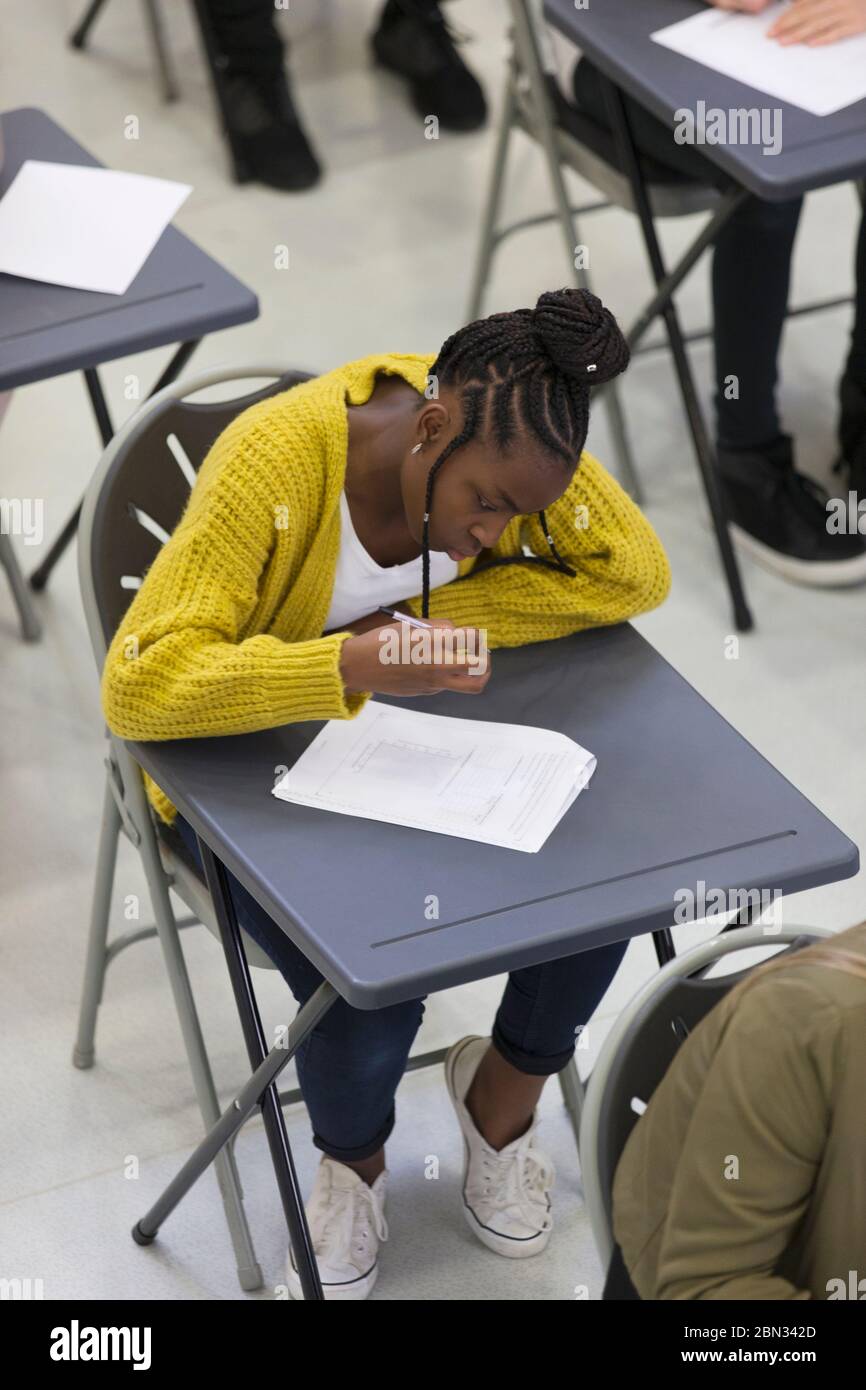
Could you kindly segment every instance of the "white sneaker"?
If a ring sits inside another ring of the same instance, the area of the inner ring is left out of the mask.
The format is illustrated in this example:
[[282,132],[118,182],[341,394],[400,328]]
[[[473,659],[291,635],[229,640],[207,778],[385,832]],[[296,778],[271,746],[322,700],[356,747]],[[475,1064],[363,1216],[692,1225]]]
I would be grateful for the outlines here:
[[[384,1214],[387,1169],[381,1172],[371,1187],[350,1167],[324,1155],[317,1170],[311,1194],[306,1204],[307,1218],[325,1300],[363,1300],[369,1295],[377,1279],[379,1243],[388,1239],[388,1229]],[[304,1298],[291,1244],[287,1260],[287,1283],[292,1299]]]
[[471,1035],[460,1040],[449,1049],[445,1059],[446,1083],[464,1136],[465,1158],[463,1181],[464,1212],[471,1229],[488,1248],[505,1257],[521,1258],[540,1253],[547,1245],[552,1227],[550,1196],[555,1172],[554,1164],[537,1146],[535,1136],[538,1120],[536,1111],[526,1132],[499,1151],[491,1147],[478,1130],[464,1102],[477,1068],[490,1043],[490,1039]]

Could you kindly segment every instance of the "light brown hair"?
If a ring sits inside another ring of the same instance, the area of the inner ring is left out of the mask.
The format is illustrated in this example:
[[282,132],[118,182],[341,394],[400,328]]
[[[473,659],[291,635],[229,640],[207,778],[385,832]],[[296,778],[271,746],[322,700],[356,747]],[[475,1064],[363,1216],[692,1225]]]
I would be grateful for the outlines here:
[[861,931],[865,922],[844,931],[834,940],[823,939],[799,950],[782,952],[769,961],[757,966],[733,989],[729,997],[733,998],[746,988],[762,980],[767,973],[797,967],[815,965],[840,970],[866,980],[866,955],[856,950],[848,949],[843,943],[849,934]]

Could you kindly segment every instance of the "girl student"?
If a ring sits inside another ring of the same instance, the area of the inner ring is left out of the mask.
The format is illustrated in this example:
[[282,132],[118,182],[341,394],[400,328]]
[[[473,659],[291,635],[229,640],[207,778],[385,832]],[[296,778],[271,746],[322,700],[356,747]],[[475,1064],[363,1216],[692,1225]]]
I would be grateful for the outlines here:
[[[376,692],[408,697],[444,689],[481,696],[491,674],[436,655],[424,664],[382,659],[383,635],[395,630],[377,610],[382,603],[485,639],[489,649],[553,639],[594,626],[618,623],[661,604],[671,584],[666,554],[648,521],[600,463],[585,451],[591,386],[607,382],[627,366],[628,348],[610,312],[590,292],[568,288],[542,294],[535,307],[495,314],[457,329],[435,355],[388,353],[360,358],[246,408],[220,435],[204,460],[181,520],[144,578],[110,646],[101,686],[108,726],[120,737],[144,740],[239,734],[301,720],[351,719]],[[489,1037],[465,1036],[448,1051],[445,1080],[465,1141],[462,1210],[478,1240],[503,1257],[528,1257],[543,1250],[550,1236],[553,1166],[538,1147],[536,1105],[546,1079],[572,1059],[576,1026],[589,1020],[625,954],[624,942],[510,973]],[[364,1299],[377,1278],[380,1241],[387,1239],[385,1142],[395,1124],[395,1093],[425,1008],[421,999],[375,1010],[356,1010],[338,999],[300,1047],[295,1064],[321,1160],[306,1210],[326,1299]],[[323,978],[230,875],[238,922],[278,965],[300,1007]],[[148,797],[161,823],[174,825],[196,858],[196,836],[162,791],[146,777]],[[293,1297],[301,1292],[290,1250],[287,1271]]]

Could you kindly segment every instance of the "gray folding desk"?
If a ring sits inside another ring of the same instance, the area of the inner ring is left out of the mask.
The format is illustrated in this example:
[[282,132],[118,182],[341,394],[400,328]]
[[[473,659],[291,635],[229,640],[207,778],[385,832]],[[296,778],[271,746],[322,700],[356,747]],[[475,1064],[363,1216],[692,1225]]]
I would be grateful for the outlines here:
[[866,172],[866,100],[821,118],[684,57],[650,40],[655,31],[707,9],[699,0],[594,0],[587,9],[576,10],[572,0],[544,0],[543,13],[550,23],[577,44],[591,61],[625,92],[673,129],[675,112],[686,107],[694,112],[698,99],[716,108],[780,108],[783,146],[778,154],[764,156],[760,147],[746,144],[700,145],[700,152],[753,194],[767,200],[785,200],[824,186],[862,178]]
[[[181,345],[153,389],[153,393],[176,378],[204,334],[255,319],[259,313],[256,295],[175,228],[169,225],[125,294],[115,296],[0,274],[0,392],[77,369],[84,374],[103,444],[107,445],[114,431],[98,376],[98,364],[175,342]],[[26,159],[99,167],[100,163],[43,112],[34,108],[21,108],[1,115],[4,157],[0,175],[0,198]],[[9,570],[26,637],[38,636],[38,625],[20,579],[10,545],[0,557]],[[51,569],[73,536],[77,525],[79,506],[30,580],[35,589],[43,588]]]
[[[862,180],[866,174],[866,100],[828,117],[817,117],[653,43],[649,36],[657,30],[707,8],[696,0],[593,0],[587,9],[575,9],[572,0],[543,0],[545,19],[578,46],[603,75],[610,126],[615,136],[620,164],[629,181],[657,291],[626,336],[633,350],[657,316],[663,317],[732,596],[737,628],[745,631],[753,625],[728,537],[719,530],[717,519],[721,501],[714,473],[714,459],[685,350],[685,343],[672,295],[734,212],[751,196],[779,201],[846,180]],[[764,155],[760,146],[745,144],[705,144],[695,147],[732,180],[708,223],[672,269],[667,270],[655,230],[650,197],[622,93],[634,99],[673,131],[677,110],[696,110],[698,100],[720,109],[781,108],[782,148],[777,155]],[[802,314],[844,303],[838,298],[788,311]]]
[[[338,992],[356,1008],[376,1008],[672,925],[677,892],[702,881],[710,888],[796,891],[854,875],[860,865],[856,846],[741,737],[632,627],[622,625],[494,653],[492,679],[480,698],[448,694],[409,702],[414,710],[552,728],[568,734],[598,756],[596,773],[538,854],[529,854],[284,803],[269,794],[281,766],[292,765],[322,727],[320,722],[295,724],[250,736],[129,745],[133,756],[169,795],[198,835],[255,1074],[133,1234],[145,1243],[262,1097],[265,1121],[306,1296],[321,1297],[274,1080]],[[263,1035],[223,876],[230,869],[327,980],[296,1015],[287,1043],[264,1056]],[[439,920],[425,918],[425,898],[439,897]]]

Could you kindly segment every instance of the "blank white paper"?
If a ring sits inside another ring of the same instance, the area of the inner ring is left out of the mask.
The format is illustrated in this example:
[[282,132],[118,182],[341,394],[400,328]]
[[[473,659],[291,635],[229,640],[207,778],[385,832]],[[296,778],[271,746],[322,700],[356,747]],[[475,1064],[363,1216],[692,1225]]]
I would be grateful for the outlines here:
[[565,735],[548,729],[439,716],[387,705],[370,699],[354,719],[329,721],[294,765],[272,789],[276,797],[302,805],[468,839],[531,853],[537,852],[587,783],[596,767],[596,757]]
[[176,212],[192,190],[189,185],[138,174],[74,165],[26,160],[0,201],[0,272],[46,282],[118,295],[125,293]]
[[774,4],[761,13],[752,15],[711,9],[655,32],[651,37],[657,43],[783,101],[822,117],[866,98],[866,33],[818,48],[796,43],[786,47],[765,35],[769,27],[788,6],[787,1]]

